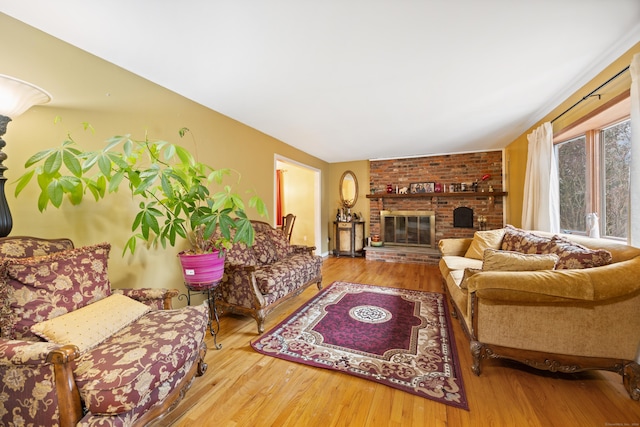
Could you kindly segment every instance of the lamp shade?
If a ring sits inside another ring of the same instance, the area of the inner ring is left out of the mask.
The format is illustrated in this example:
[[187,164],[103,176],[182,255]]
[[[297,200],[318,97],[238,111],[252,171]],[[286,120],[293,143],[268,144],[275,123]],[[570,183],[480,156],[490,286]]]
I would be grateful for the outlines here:
[[0,114],[13,119],[23,113],[34,105],[44,104],[51,100],[50,94],[38,87],[27,82],[8,76],[0,74]]

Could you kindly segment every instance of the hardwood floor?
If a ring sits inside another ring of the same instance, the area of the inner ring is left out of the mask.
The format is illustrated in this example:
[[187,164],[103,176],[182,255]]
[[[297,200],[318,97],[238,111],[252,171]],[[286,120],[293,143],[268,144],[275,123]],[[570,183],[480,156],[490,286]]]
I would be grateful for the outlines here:
[[[368,426],[563,426],[599,427],[612,426],[640,426],[640,402],[631,400],[624,388],[620,375],[603,371],[572,374],[557,374],[531,369],[516,363],[494,360],[484,361],[482,375],[478,377],[472,373],[468,341],[456,319],[451,319],[470,410],[466,411],[438,403],[369,381],[337,372],[307,366],[262,355],[251,349],[249,342],[258,337],[256,323],[251,317],[223,316],[218,342],[223,346],[221,350],[213,350],[213,339],[208,337],[209,349],[206,358],[209,368],[203,377],[196,378],[185,398],[173,412],[157,422],[155,426],[347,426],[351,427]],[[437,267],[414,264],[398,264],[347,258],[330,257],[323,265],[324,287],[337,280],[438,292],[443,292]],[[315,286],[276,309],[267,319],[266,330],[274,326],[319,291]]]

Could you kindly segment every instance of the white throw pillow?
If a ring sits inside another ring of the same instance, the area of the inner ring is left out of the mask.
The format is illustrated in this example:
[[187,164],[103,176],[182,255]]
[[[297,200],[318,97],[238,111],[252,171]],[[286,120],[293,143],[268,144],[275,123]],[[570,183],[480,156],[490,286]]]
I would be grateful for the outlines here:
[[71,312],[43,322],[36,324],[31,327],[32,332],[48,341],[64,345],[76,345],[82,353],[98,345],[112,335],[133,322],[151,310],[149,306],[120,294],[113,294],[103,299]]

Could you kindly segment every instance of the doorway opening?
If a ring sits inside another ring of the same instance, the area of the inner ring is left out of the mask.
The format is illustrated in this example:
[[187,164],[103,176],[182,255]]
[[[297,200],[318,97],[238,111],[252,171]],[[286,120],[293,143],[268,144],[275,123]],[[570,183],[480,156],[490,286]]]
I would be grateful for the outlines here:
[[321,196],[320,185],[321,181],[320,170],[284,157],[275,155],[274,201],[275,213],[273,220],[273,226],[278,227],[281,217],[291,213],[297,216],[291,238],[291,243],[316,247],[316,254],[320,255],[322,250],[321,229]]

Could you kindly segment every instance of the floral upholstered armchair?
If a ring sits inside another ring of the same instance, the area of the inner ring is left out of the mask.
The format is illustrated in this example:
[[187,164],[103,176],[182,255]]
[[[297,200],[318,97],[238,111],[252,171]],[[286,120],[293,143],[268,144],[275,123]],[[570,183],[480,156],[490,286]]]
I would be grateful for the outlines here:
[[112,290],[107,275],[107,262],[110,246],[105,243],[76,249],[69,239],[48,240],[31,237],[0,238],[0,425],[13,426],[130,426],[145,425],[173,408],[187,390],[194,376],[203,374],[206,369],[204,339],[208,323],[208,305],[171,310],[171,298],[178,295],[177,290],[157,289]]

